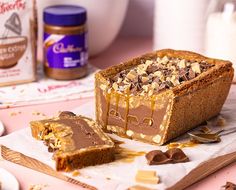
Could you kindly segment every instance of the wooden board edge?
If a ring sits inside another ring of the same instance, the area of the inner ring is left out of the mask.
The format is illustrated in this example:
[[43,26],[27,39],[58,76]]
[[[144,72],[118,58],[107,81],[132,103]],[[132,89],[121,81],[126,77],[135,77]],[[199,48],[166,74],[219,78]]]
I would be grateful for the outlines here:
[[179,181],[175,184],[167,189],[168,190],[182,190],[197,182],[213,173],[222,168],[236,161],[236,152],[232,152],[234,153],[231,153],[214,158],[201,164],[190,172],[189,174],[184,177]]

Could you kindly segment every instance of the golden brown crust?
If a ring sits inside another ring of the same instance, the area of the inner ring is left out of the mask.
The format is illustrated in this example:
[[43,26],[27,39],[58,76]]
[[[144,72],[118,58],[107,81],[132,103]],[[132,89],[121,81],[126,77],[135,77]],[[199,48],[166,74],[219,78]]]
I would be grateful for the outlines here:
[[176,50],[168,49],[164,49],[162,50],[156,51],[149,53],[143,55],[132,59],[122,63],[118,65],[112,66],[104,70],[102,70],[97,73],[96,72],[95,78],[102,81],[102,82],[106,82],[105,78],[106,79],[112,76],[121,71],[135,66],[139,64],[141,59],[148,59],[158,57],[156,56],[163,57],[165,56],[179,58],[189,60],[193,60],[197,62],[204,61],[205,61],[210,64],[214,64],[215,66],[211,68],[197,77],[178,86],[172,89],[176,94],[180,93],[184,93],[184,90],[188,88],[193,89],[193,85],[198,84],[196,85],[201,85],[202,81],[202,80],[207,81],[209,81],[220,76],[223,72],[228,72],[229,76],[233,78],[234,70],[230,61],[221,60],[217,59],[209,58],[199,54],[192,52],[188,51]]

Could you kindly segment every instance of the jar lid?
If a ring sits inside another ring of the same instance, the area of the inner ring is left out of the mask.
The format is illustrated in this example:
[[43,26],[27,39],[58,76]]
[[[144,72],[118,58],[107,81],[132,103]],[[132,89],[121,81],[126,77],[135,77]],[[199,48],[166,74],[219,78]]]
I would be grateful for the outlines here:
[[43,19],[46,24],[58,26],[70,26],[83,25],[86,21],[86,9],[82,7],[78,6],[68,5],[58,5],[54,6],[46,7],[43,12]]

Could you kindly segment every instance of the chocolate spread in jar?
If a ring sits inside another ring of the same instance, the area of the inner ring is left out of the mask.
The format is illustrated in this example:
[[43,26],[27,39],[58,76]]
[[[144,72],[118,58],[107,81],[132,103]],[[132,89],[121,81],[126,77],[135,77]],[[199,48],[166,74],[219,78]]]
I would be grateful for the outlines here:
[[62,5],[58,5],[45,8],[44,12],[44,71],[48,77],[60,80],[69,80],[84,77],[87,73],[88,50],[87,43],[86,13],[86,10],[83,8],[78,6]]

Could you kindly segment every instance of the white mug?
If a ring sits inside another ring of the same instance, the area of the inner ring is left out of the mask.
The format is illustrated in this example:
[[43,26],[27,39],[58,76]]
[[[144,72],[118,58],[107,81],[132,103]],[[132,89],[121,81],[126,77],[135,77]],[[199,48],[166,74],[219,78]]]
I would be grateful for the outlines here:
[[204,47],[204,42],[205,28],[209,3],[212,0],[155,0],[154,25],[154,49],[159,49],[168,48],[188,50],[203,53]]

